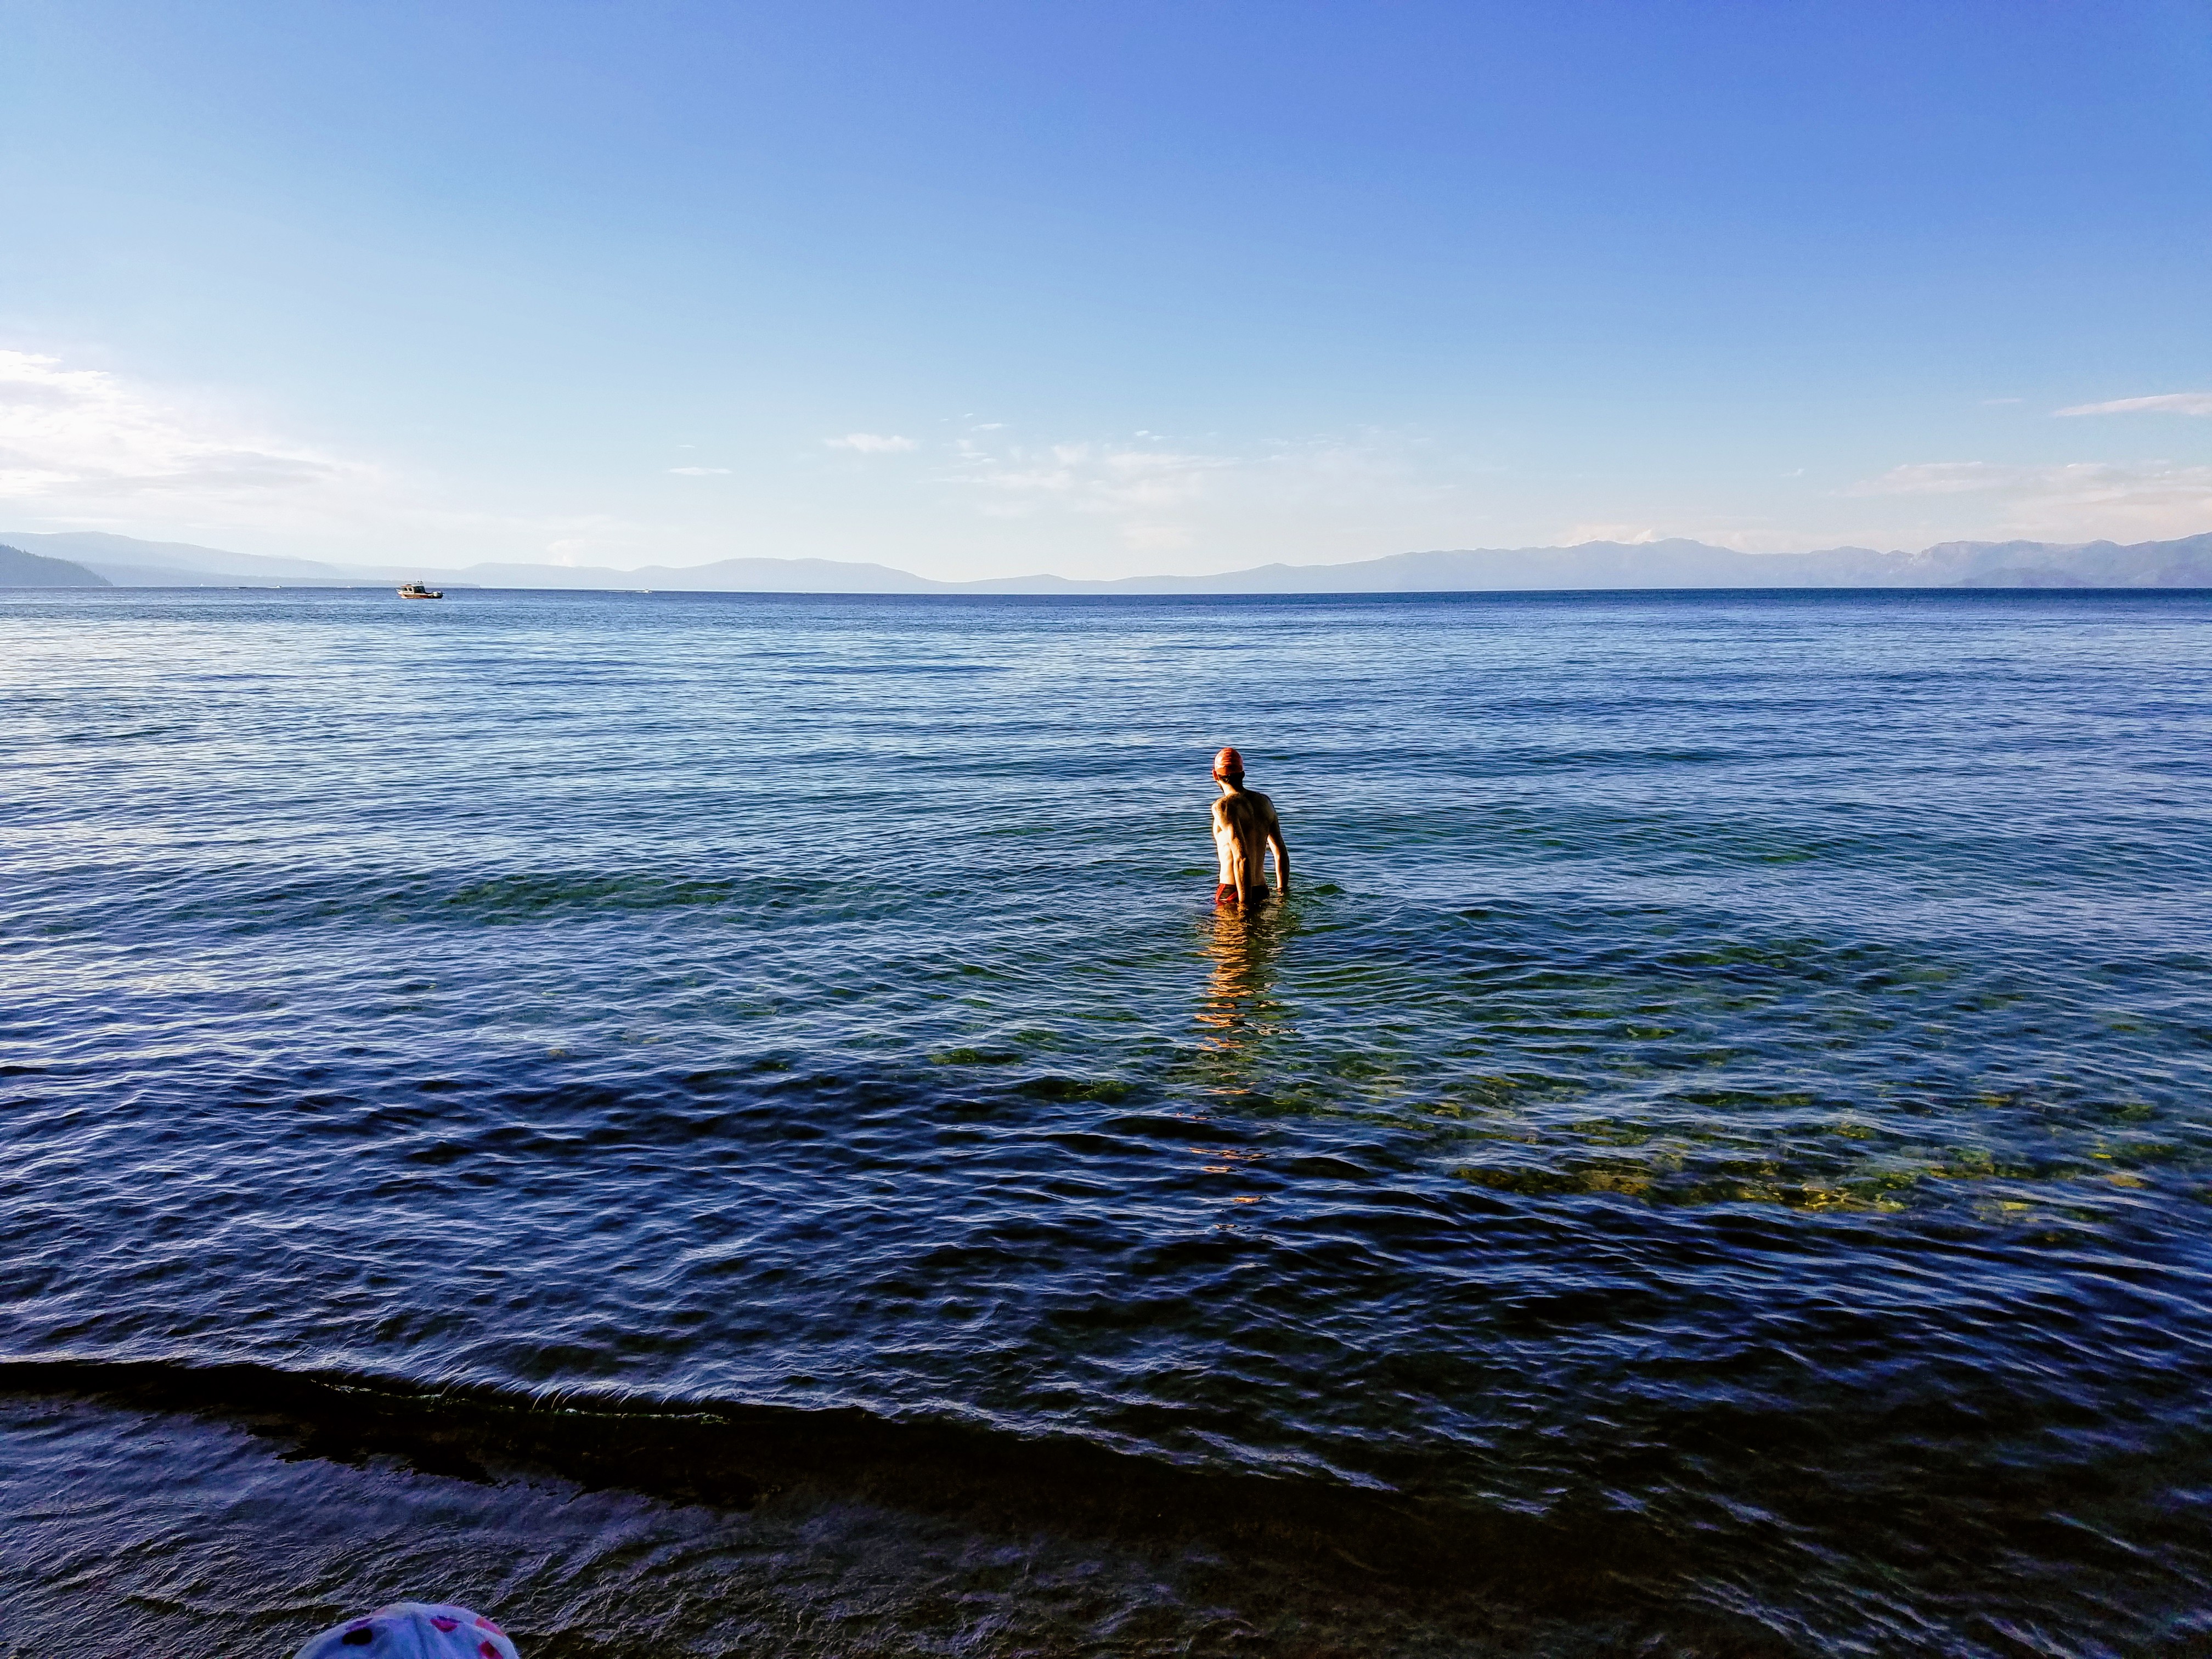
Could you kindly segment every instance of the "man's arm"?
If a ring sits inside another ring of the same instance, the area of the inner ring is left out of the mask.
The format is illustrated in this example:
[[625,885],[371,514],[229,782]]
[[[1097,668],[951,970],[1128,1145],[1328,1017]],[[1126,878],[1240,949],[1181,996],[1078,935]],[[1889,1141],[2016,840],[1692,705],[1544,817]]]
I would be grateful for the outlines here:
[[1274,857],[1279,892],[1288,892],[1291,878],[1291,863],[1278,816],[1270,800],[1267,817],[1267,838]]

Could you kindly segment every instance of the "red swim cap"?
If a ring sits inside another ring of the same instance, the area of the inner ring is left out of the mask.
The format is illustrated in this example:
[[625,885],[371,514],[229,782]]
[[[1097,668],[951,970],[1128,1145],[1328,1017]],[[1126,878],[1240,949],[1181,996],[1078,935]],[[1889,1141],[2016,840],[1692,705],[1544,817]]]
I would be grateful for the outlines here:
[[1212,770],[1215,776],[1232,775],[1242,776],[1244,768],[1241,755],[1235,747],[1224,747],[1218,752],[1215,759]]

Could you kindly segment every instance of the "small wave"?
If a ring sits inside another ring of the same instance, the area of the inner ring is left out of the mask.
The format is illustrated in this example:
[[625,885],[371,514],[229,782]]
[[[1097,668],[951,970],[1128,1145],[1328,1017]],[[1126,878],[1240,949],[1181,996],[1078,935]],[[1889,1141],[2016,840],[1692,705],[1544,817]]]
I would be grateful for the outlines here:
[[1204,1540],[1244,1553],[1298,1559],[1334,1577],[1350,1562],[1355,1581],[1402,1598],[1480,1590],[1526,1605],[1582,1608],[1644,1601],[1629,1581],[1679,1571],[1681,1553],[1662,1531],[1621,1516],[1538,1517],[1502,1510],[1485,1513],[1382,1487],[1188,1469],[1071,1437],[1038,1438],[970,1421],[920,1416],[896,1419],[847,1407],[812,1410],[595,1389],[518,1391],[466,1383],[433,1388],[381,1376],[137,1360],[0,1359],[0,1395],[63,1396],[145,1411],[186,1413],[234,1421],[282,1446],[284,1458],[362,1465],[382,1460],[423,1474],[482,1483],[550,1474],[589,1490],[619,1488],[676,1503],[749,1510],[769,1495],[799,1492],[859,1499],[1007,1530],[1037,1528],[1158,1547]]

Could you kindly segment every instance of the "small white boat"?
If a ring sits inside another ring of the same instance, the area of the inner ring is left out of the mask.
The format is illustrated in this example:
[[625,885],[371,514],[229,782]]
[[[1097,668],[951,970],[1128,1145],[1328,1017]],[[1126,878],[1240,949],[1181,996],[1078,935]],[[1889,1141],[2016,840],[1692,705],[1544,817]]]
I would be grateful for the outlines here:
[[400,586],[397,591],[399,597],[405,599],[442,599],[445,596],[442,591],[431,589],[419,582],[409,582]]

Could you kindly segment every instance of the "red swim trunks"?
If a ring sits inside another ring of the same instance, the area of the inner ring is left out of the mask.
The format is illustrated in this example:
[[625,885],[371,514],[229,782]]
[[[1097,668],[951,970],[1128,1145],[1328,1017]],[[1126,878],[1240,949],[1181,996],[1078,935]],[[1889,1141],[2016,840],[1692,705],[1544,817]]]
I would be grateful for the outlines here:
[[1241,902],[1260,903],[1265,902],[1270,890],[1262,885],[1240,890],[1235,884],[1218,884],[1215,901],[1217,908],[1226,905],[1237,905]]

